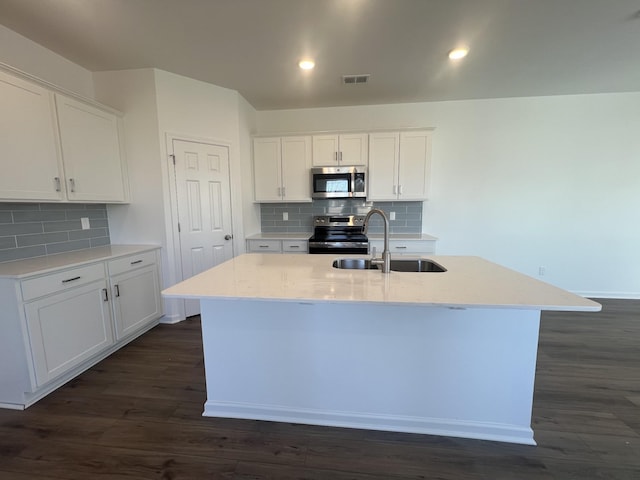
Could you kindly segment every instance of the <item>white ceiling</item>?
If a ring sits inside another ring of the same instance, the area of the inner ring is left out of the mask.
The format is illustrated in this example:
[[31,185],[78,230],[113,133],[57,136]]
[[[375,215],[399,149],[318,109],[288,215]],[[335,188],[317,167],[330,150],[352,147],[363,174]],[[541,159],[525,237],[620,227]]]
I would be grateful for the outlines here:
[[[640,0],[0,0],[0,23],[91,71],[154,67],[237,90],[258,110],[327,106],[544,95],[640,91]],[[463,43],[470,47],[470,56],[456,64],[447,59],[447,51]],[[345,86],[340,83],[343,74],[371,74],[369,85]],[[305,73],[296,66],[299,59],[309,56],[316,60],[316,69]]]

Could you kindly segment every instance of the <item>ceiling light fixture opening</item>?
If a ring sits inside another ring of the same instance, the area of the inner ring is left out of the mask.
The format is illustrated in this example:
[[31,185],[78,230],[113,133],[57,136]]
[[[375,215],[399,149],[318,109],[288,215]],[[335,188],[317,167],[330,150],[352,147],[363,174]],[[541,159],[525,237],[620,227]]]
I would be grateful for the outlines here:
[[449,59],[454,60],[458,60],[463,58],[466,57],[469,51],[468,48],[462,47],[461,48],[457,48],[450,51],[448,55]]
[[310,70],[314,68],[315,64],[316,63],[312,60],[306,59],[305,60],[301,60],[298,64],[301,69],[306,70]]

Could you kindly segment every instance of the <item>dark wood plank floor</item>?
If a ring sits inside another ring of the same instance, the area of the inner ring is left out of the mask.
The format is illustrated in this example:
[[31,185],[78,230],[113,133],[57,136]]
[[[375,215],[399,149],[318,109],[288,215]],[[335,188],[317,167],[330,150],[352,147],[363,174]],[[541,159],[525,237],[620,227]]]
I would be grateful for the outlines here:
[[542,322],[533,421],[538,447],[454,438],[202,417],[205,389],[198,317],[176,325],[161,325],[25,411],[0,410],[0,478],[15,480],[76,479],[299,479],[378,480],[383,479],[528,480],[640,479],[640,301],[603,300],[603,313],[544,313]]

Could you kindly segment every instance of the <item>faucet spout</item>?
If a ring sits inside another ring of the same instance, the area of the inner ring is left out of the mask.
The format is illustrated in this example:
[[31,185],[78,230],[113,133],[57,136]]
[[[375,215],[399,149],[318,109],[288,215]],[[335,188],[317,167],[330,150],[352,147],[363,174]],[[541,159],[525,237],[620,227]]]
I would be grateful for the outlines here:
[[370,217],[374,214],[378,214],[382,217],[384,224],[384,246],[381,259],[372,258],[371,262],[382,266],[382,273],[390,273],[390,262],[389,239],[389,221],[384,211],[376,208],[372,208],[365,217],[363,224],[363,232],[366,234],[368,230],[369,222]]

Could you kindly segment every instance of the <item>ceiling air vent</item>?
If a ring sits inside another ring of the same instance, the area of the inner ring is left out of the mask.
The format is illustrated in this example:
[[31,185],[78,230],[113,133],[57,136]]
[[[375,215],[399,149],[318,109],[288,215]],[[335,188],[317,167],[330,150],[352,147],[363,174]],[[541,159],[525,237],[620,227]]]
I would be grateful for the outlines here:
[[357,75],[342,75],[342,83],[346,85],[366,84],[369,80],[371,74],[361,74]]

